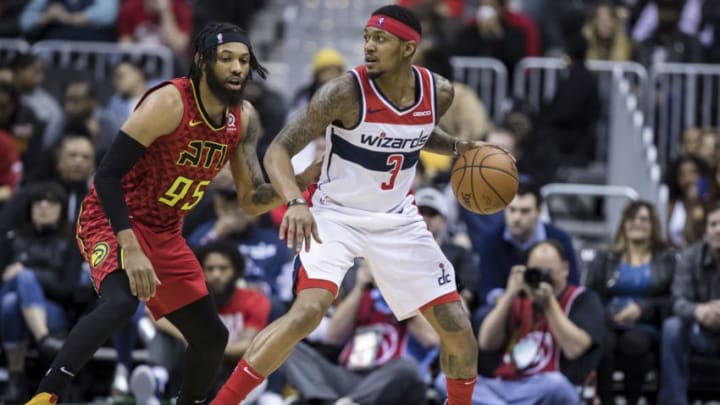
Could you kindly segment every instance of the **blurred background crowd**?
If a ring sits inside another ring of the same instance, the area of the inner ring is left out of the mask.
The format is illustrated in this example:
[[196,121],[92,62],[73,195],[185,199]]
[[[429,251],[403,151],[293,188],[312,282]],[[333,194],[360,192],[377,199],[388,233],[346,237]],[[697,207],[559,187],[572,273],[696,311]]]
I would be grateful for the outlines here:
[[[480,375],[509,384],[492,386],[500,398],[533,386],[531,376],[548,374],[547,392],[570,387],[576,400],[591,403],[682,403],[720,398],[720,109],[720,41],[720,2],[711,0],[401,0],[396,3],[412,8],[422,21],[423,37],[414,61],[454,81],[455,100],[439,126],[465,140],[484,140],[507,148],[516,158],[522,176],[519,194],[503,212],[483,217],[460,208],[448,187],[452,159],[423,152],[414,188],[421,215],[457,271],[457,284],[477,332],[481,352]],[[68,330],[97,300],[74,238],[74,223],[96,167],[120,127],[146,90],[163,80],[188,73],[190,36],[210,21],[231,21],[249,30],[256,52],[271,72],[268,81],[249,81],[245,94],[259,112],[264,134],[257,149],[260,162],[268,145],[291,115],[301,111],[318,88],[362,61],[362,28],[371,11],[386,3],[378,0],[3,0],[0,7],[0,399],[11,405],[26,400]],[[335,305],[322,324],[250,400],[262,404],[434,404],[444,400],[438,364],[438,338],[421,316],[399,323],[389,310],[361,257],[357,259]],[[286,312],[293,299],[293,253],[276,236],[282,208],[254,219],[239,209],[229,172],[223,170],[184,224],[184,234],[204,268],[212,296],[230,333],[225,365],[216,379],[220,386],[259,329]],[[74,381],[68,402],[162,403],[177,395],[184,338],[167,320],[153,321],[141,304],[132,322],[101,349]],[[588,335],[592,341],[579,346],[552,325],[539,337],[556,343],[541,366],[506,370],[522,329],[496,310],[503,297],[515,290],[510,268],[524,264],[545,269],[568,322]],[[323,133],[292,160],[298,172],[326,151]],[[569,286],[577,287],[584,299],[568,299]],[[499,333],[497,324],[508,325],[509,333]],[[507,342],[487,337],[508,336]]]

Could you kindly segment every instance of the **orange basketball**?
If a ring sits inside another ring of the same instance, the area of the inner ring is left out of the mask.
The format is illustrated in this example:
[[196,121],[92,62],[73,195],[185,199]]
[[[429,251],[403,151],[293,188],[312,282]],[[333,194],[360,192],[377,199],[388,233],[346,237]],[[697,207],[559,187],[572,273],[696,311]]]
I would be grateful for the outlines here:
[[451,174],[451,183],[453,192],[461,205],[468,210],[480,214],[492,214],[501,211],[512,201],[518,190],[518,172],[514,161],[510,154],[499,148],[491,146],[483,146],[466,151],[460,156],[453,166]]

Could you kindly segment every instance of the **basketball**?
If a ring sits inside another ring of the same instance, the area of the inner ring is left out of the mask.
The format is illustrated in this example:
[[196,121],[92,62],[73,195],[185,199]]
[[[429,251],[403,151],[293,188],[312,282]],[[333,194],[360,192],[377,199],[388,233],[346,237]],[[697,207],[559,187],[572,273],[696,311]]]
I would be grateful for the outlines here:
[[510,154],[499,148],[487,145],[468,150],[461,155],[452,167],[451,180],[452,189],[458,201],[466,209],[477,214],[493,214],[502,210],[512,201],[518,190],[518,173],[514,160]]

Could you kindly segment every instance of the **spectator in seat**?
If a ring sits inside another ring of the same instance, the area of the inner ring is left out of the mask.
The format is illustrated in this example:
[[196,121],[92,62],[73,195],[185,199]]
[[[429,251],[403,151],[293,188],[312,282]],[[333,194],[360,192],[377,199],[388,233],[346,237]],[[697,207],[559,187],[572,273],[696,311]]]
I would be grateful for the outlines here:
[[[208,289],[218,308],[219,316],[229,333],[228,343],[225,349],[225,363],[218,373],[216,392],[231,373],[238,360],[249,346],[256,334],[267,325],[270,311],[270,302],[260,291],[246,287],[244,280],[245,261],[233,245],[223,241],[213,241],[197,249],[196,255],[204,271]],[[158,331],[149,347],[151,367],[139,366],[133,372],[130,384],[137,404],[148,404],[157,403],[157,399],[147,396],[157,391],[163,392],[166,396],[176,396],[182,369],[181,359],[186,345],[184,337],[167,319],[163,318],[154,322]],[[171,380],[167,386],[168,380],[165,376],[169,376]],[[150,390],[144,389],[148,386],[155,388]]]
[[20,16],[20,26],[24,34],[32,40],[48,39],[86,41],[114,42],[116,40],[115,29],[118,14],[119,0],[30,0]]
[[3,272],[0,293],[0,337],[7,357],[10,380],[4,400],[13,403],[26,398],[29,393],[25,391],[25,360],[29,334],[44,356],[54,356],[54,351],[59,350],[61,342],[50,333],[58,333],[67,328],[67,318],[63,307],[72,305],[75,290],[79,287],[82,259],[77,248],[66,215],[67,195],[59,184],[49,182],[28,185],[28,198],[23,214],[23,223],[15,229],[4,235],[0,243],[0,268]]
[[568,271],[568,283],[578,285],[580,281],[576,258],[571,238],[565,231],[551,224],[542,222],[540,218],[540,210],[542,203],[542,199],[539,189],[533,184],[529,182],[521,182],[516,196],[505,209],[505,220],[503,224],[489,232],[485,240],[479,245],[480,271],[477,296],[481,305],[495,306],[496,299],[503,294],[512,267],[526,262],[529,249],[536,243],[547,240],[554,240],[561,244],[567,257]]
[[17,148],[20,153],[24,167],[28,170],[36,165],[41,158],[43,149],[42,140],[45,125],[34,113],[30,108],[21,103],[19,94],[13,85],[9,82],[0,81],[0,129],[12,135],[16,143]]
[[649,68],[658,63],[703,63],[703,52],[700,42],[695,38],[681,31],[678,23],[683,5],[683,0],[656,0],[658,11],[658,27],[649,37],[638,44],[634,49],[633,60]]
[[57,128],[58,132],[57,139],[63,133],[59,130],[65,129],[65,133],[87,133],[95,146],[96,158],[99,162],[120,128],[122,121],[117,121],[103,109],[98,108],[94,85],[88,80],[83,79],[69,82],[66,86],[64,92],[63,105],[64,115],[63,124]]
[[418,366],[413,359],[403,356],[409,333],[413,335],[425,348],[439,345],[439,339],[423,316],[419,315],[403,322],[397,321],[379,291],[374,285],[372,273],[363,259],[357,270],[355,283],[351,290],[337,306],[329,321],[326,343],[343,347],[338,364],[334,364],[306,343],[299,343],[281,369],[290,385],[298,390],[302,399],[319,403],[354,404],[372,405],[377,404],[419,404],[424,402],[426,390],[418,371]]
[[[530,249],[527,264],[512,266],[505,291],[480,327],[477,338],[482,351],[504,351],[502,363],[495,370],[493,378],[479,376],[474,390],[472,404],[580,404],[580,399],[574,384],[582,384],[598,362],[603,338],[602,307],[598,298],[593,292],[568,282],[569,263],[561,245],[549,239],[538,243]],[[532,270],[538,277],[531,278],[538,283],[529,283],[525,274]],[[436,387],[442,391],[444,380],[442,374],[436,383]]]
[[702,129],[695,127],[689,127],[684,130],[681,134],[681,140],[680,151],[682,155],[697,155],[700,151],[700,140],[702,133]]
[[623,23],[617,14],[615,6],[609,1],[603,1],[596,5],[590,20],[583,29],[583,33],[588,42],[587,59],[608,60],[621,62],[630,60],[632,49],[632,43],[625,30]]
[[587,42],[580,32],[569,35],[566,41],[566,54],[569,61],[567,76],[560,80],[553,98],[541,111],[539,125],[539,138],[544,142],[554,145],[557,154],[555,162],[560,166],[586,166],[596,159],[596,136],[595,125],[601,114],[601,105],[597,82],[592,74],[587,68],[585,61],[587,50]]
[[144,45],[161,45],[166,46],[179,56],[187,54],[192,28],[192,9],[186,0],[125,0],[121,6],[118,21],[118,38],[120,43],[130,43]]
[[138,66],[130,62],[121,62],[114,69],[112,82],[115,93],[111,96],[106,108],[108,112],[116,122],[125,122],[140,100],[146,91],[148,87],[144,71]]
[[659,217],[654,206],[647,201],[634,201],[628,203],[623,210],[612,248],[598,253],[588,270],[586,278],[586,286],[598,294],[605,308],[607,328],[607,338],[604,343],[604,354],[598,369],[598,389],[602,403],[615,404],[612,375],[617,364],[624,375],[622,395],[628,405],[636,404],[640,398],[647,372],[655,366],[650,360],[658,348],[662,322],[671,312],[672,303],[670,290],[677,257],[663,239]]
[[510,25],[502,18],[503,10],[500,4],[501,0],[480,0],[475,22],[461,30],[455,40],[452,53],[459,56],[474,56],[489,57],[499,59],[506,67],[511,77],[517,63],[527,55],[525,34],[521,29]]
[[[61,185],[68,197],[66,216],[70,223],[74,223],[77,217],[82,200],[89,190],[89,181],[94,171],[95,161],[93,145],[88,138],[84,136],[73,135],[63,137],[58,145],[53,151],[49,160],[48,168],[43,168],[27,177],[29,181],[55,181]],[[0,213],[0,233],[5,232],[17,226],[27,197],[26,187],[21,187],[5,205]]]
[[0,156],[0,208],[10,199],[19,183],[22,178],[22,164],[15,140],[11,135],[4,131],[0,130],[0,148],[3,152]]
[[688,404],[687,398],[689,371],[689,358],[693,354],[716,358],[720,356],[720,285],[718,281],[718,259],[720,255],[720,203],[715,202],[708,208],[704,239],[684,249],[681,253],[673,281],[672,290],[674,301],[674,315],[663,322],[661,350],[662,377],[658,399],[660,404]]
[[720,133],[719,133],[717,128],[704,128],[701,132],[699,140],[699,146],[698,155],[705,163],[709,167],[715,167],[717,160],[718,145]]
[[53,138],[55,129],[62,124],[62,110],[59,104],[53,96],[41,87],[45,77],[44,64],[36,55],[30,54],[21,54],[16,57],[13,63],[13,72],[14,84],[20,94],[22,103],[32,109],[36,117],[46,125],[42,137],[42,148],[48,148],[55,144],[57,139]]
[[529,15],[511,9],[509,4],[511,0],[500,0],[503,21],[509,26],[514,27],[522,31],[524,35],[525,49],[525,56],[530,57],[538,57],[542,55],[541,38],[537,24]]
[[692,244],[700,239],[703,235],[705,226],[702,205],[707,198],[708,190],[708,175],[709,169],[701,158],[695,155],[683,155],[671,163],[666,173],[669,190],[669,201],[667,215],[667,233],[669,242],[676,247],[684,247]]

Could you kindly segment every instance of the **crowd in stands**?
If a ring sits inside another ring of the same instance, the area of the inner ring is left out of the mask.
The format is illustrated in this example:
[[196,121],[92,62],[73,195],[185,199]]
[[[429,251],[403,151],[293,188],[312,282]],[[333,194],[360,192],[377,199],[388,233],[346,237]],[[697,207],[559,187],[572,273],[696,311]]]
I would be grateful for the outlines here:
[[[720,2],[708,0],[400,0],[421,18],[424,33],[415,61],[454,81],[455,101],[438,125],[464,140],[484,140],[502,146],[515,155],[521,176],[518,194],[502,213],[481,216],[460,208],[448,188],[451,158],[422,152],[413,192],[423,220],[456,270],[458,287],[474,326],[481,352],[474,404],[529,403],[580,403],[580,388],[591,386],[603,404],[612,404],[621,396],[628,405],[644,399],[664,404],[685,404],[693,393],[698,358],[718,360],[709,373],[720,379],[720,129],[687,127],[665,176],[671,195],[665,219],[650,201],[633,201],[625,206],[612,238],[596,247],[593,260],[578,255],[572,234],[541,216],[543,184],[567,180],[565,168],[585,167],[604,156],[596,150],[595,127],[602,114],[602,96],[585,60],[636,61],[648,67],[657,62],[720,63]],[[26,400],[71,326],[97,302],[89,271],[76,246],[74,225],[96,168],[121,126],[147,89],[167,78],[152,77],[133,61],[118,61],[107,84],[81,76],[55,86],[52,65],[34,53],[19,53],[0,66],[0,323],[1,361],[0,402],[15,404]],[[320,326],[248,400],[262,404],[440,404],[444,399],[444,378],[438,368],[438,338],[421,315],[399,323],[391,313],[362,258],[357,258],[335,304]],[[206,273],[207,284],[230,336],[223,368],[217,372],[217,390],[260,329],[287,311],[293,300],[294,255],[277,236],[282,207],[260,217],[250,217],[239,208],[229,170],[222,170],[184,224],[183,232]],[[268,1],[178,0],[9,0],[0,2],[0,37],[28,40],[103,41],[169,47],[175,58],[174,71],[185,74],[189,65],[188,44],[193,32],[211,20],[229,20],[252,31],[253,17]],[[76,379],[68,401],[84,402],[101,396],[153,405],[177,395],[184,338],[167,320],[153,320],[141,303],[132,322],[106,345],[115,350],[109,365],[99,357]],[[538,108],[521,99],[508,100],[501,119],[494,121],[473,88],[454,80],[450,56],[492,57],[512,70],[525,56],[566,56],[569,65],[552,100]],[[259,159],[285,122],[304,107],[319,87],[351,68],[341,53],[328,47],[313,55],[311,76],[292,98],[260,81],[248,82],[245,94],[259,112],[264,132],[258,148]],[[325,153],[325,137],[321,134],[292,160],[298,172]]]

